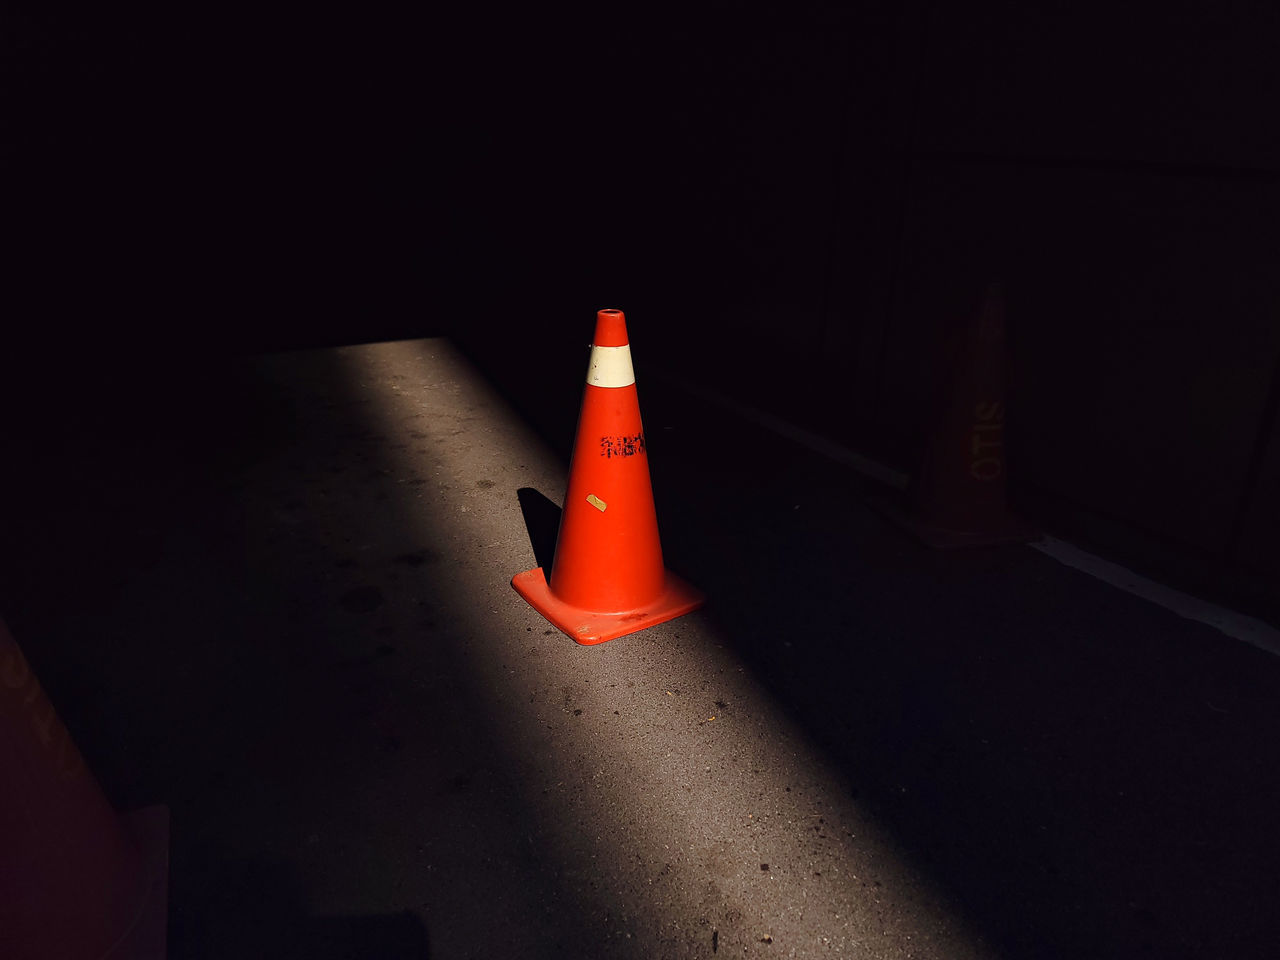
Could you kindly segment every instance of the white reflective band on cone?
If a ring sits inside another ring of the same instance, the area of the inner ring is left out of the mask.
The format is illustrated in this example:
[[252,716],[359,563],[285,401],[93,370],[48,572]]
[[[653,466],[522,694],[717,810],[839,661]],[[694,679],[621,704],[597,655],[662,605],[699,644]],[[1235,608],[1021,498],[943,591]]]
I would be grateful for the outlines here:
[[599,346],[593,345],[590,358],[586,381],[588,385],[610,388],[627,387],[635,382],[629,345],[619,346]]

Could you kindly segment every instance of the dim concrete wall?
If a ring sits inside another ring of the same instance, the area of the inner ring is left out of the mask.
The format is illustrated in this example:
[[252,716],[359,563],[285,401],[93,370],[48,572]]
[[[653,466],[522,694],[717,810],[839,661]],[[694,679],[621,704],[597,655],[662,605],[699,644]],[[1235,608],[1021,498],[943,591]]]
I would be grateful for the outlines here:
[[[727,45],[719,59],[735,63],[722,87],[685,109],[673,143],[712,141],[724,150],[721,168],[698,167],[704,203],[681,247],[682,263],[700,262],[702,274],[686,283],[707,300],[680,304],[681,322],[708,346],[733,342],[742,362],[720,386],[741,398],[912,469],[922,447],[935,381],[946,372],[945,334],[974,311],[989,280],[1006,284],[1011,351],[1010,474],[1015,502],[1053,528],[1140,564],[1168,565],[1180,582],[1252,580],[1254,596],[1277,593],[1275,542],[1280,539],[1273,400],[1280,337],[1280,140],[1266,119],[1280,86],[1270,65],[1280,23],[1274,8],[1177,4],[1153,18],[1075,4],[1029,9],[983,4],[910,6]],[[842,135],[828,135],[837,115]]]

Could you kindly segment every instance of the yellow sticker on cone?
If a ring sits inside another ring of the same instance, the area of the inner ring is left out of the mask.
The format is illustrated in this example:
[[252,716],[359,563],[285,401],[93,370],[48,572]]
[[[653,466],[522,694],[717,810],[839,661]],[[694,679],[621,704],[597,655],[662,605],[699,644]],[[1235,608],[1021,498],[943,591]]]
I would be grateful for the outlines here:
[[587,502],[602,512],[606,511],[607,504],[602,500],[593,494],[591,494],[586,497]]

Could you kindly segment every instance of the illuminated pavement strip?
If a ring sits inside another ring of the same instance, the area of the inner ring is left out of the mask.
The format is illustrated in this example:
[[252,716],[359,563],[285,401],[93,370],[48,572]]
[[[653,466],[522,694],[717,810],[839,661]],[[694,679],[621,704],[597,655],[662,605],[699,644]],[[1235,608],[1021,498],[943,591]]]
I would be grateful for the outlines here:
[[[384,449],[397,448],[389,470],[403,479],[386,517],[371,524],[355,555],[394,552],[397,543],[439,544],[432,574],[463,609],[448,630],[466,670],[473,715],[461,719],[500,746],[525,819],[509,827],[524,849],[506,850],[482,838],[484,806],[464,811],[455,828],[478,831],[474,853],[496,861],[487,875],[471,864],[423,862],[433,948],[442,956],[572,956],[703,957],[712,955],[980,957],[992,955],[914,871],[905,865],[797,731],[698,613],[598,647],[579,647],[554,630],[516,595],[507,581],[533,559],[514,489],[529,486],[558,498],[565,481],[562,463],[529,437],[527,429],[445,341],[418,341],[339,349],[322,362],[339,361],[360,404],[331,407],[322,429],[347,437],[371,416]],[[361,870],[313,878],[311,908],[318,913],[351,913],[366,889]],[[432,799],[411,797],[418,771],[405,770],[395,807],[379,832],[413,834],[413,811]],[[282,390],[306,381],[306,354],[276,360]],[[317,410],[324,399],[298,397],[301,408]],[[543,864],[532,871],[517,861],[527,854]],[[494,906],[477,919],[476,896]],[[439,641],[428,635],[404,643]]]

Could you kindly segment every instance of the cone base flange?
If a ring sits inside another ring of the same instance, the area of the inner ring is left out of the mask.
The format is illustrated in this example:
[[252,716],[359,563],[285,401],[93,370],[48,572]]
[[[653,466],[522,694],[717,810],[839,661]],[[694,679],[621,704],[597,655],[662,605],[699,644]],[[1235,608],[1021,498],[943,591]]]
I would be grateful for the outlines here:
[[883,499],[873,499],[870,504],[880,513],[908,531],[925,544],[936,549],[953,549],[965,547],[1002,545],[1029,542],[1039,535],[1035,529],[1011,514],[1006,514],[978,529],[965,530],[941,527],[908,512],[899,505]]
[[667,570],[663,593],[651,603],[633,611],[621,613],[605,613],[587,610],[569,605],[551,593],[543,568],[539,567],[516,575],[512,580],[512,586],[529,604],[555,626],[579,644],[594,645],[632,633],[679,617],[703,605],[705,598],[698,590]]
[[164,806],[151,806],[121,816],[124,830],[141,853],[148,884],[148,889],[136,921],[126,936],[107,956],[107,960],[165,960],[167,952],[168,876],[169,868],[169,809]]

